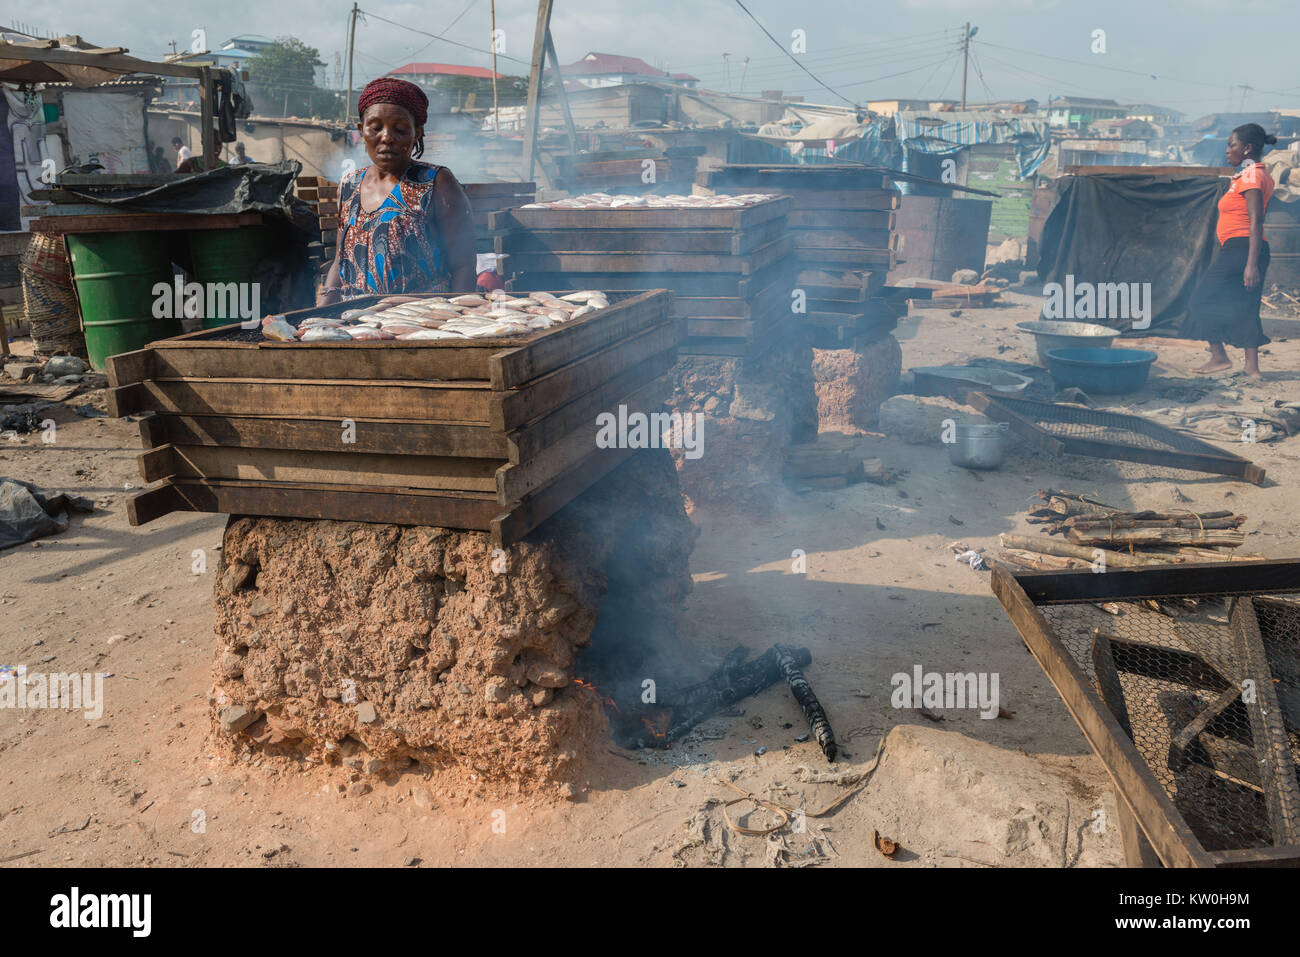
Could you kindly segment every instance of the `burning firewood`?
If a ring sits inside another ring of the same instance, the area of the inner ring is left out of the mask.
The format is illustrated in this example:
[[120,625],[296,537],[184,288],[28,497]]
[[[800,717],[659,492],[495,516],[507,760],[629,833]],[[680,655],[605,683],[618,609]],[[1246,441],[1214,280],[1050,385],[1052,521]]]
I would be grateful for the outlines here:
[[800,706],[821,749],[829,761],[834,762],[836,755],[837,747],[832,730],[822,707],[802,672],[796,658],[796,652],[779,644],[772,648],[777,654],[781,669],[789,684],[793,695]]
[[[667,691],[660,702],[664,709],[660,714],[669,713],[671,723],[662,732],[648,717],[639,732],[618,741],[621,745],[631,749],[666,747],[687,734],[697,725],[747,697],[757,694],[781,679],[784,674],[781,663],[781,646],[775,646],[751,661],[745,661],[746,651],[739,647],[728,655],[720,666],[702,682],[679,690]],[[806,649],[784,649],[796,669],[811,664],[811,653]]]

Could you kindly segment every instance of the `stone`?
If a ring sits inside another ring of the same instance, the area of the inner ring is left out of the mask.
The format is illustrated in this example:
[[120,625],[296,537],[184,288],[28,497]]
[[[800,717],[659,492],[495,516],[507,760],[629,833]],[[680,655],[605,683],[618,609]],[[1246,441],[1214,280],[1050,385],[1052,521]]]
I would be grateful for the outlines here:
[[274,610],[270,602],[260,596],[253,601],[249,609],[249,615],[255,618],[272,614]]
[[951,282],[956,284],[971,285],[978,283],[980,274],[976,271],[972,269],[958,269],[952,275]]
[[13,379],[21,381],[30,375],[35,375],[41,372],[41,366],[37,363],[22,361],[5,363],[4,368],[4,372]]
[[735,395],[729,410],[730,417],[752,421],[769,422],[776,418],[777,396],[775,386],[763,384],[736,382]]
[[252,576],[255,570],[254,566],[238,562],[231,562],[224,568],[217,585],[223,593],[229,594],[244,586]]
[[209,777],[205,776],[200,778],[198,782],[198,786],[203,787],[207,787],[212,785],[212,781]]
[[378,721],[378,714],[372,702],[365,701],[359,703],[356,708],[357,717],[359,722],[363,724],[372,724]]
[[347,795],[352,798],[360,797],[370,793],[373,789],[369,783],[362,781],[357,781],[348,785],[347,791]]
[[83,360],[75,356],[54,356],[47,361],[43,370],[44,374],[56,377],[74,375],[80,376],[87,371],[87,365]]
[[64,385],[80,383],[82,380],[82,376],[78,375],[68,375],[64,376],[58,377],[55,380],[55,384],[60,385]]
[[881,404],[878,415],[879,430],[891,437],[913,444],[941,444],[945,420],[951,419],[957,423],[988,423],[987,418],[970,413],[967,408],[943,397],[924,397],[895,395]]
[[222,652],[219,662],[219,666],[223,675],[233,678],[242,676],[244,668],[243,663],[243,659],[238,655],[230,651]]
[[485,697],[488,702],[505,703],[509,698],[509,691],[508,687],[502,684],[493,682],[485,686]]
[[223,733],[231,735],[241,732],[254,722],[259,716],[245,707],[233,705],[220,710],[219,719]]
[[548,704],[552,699],[554,695],[554,691],[550,688],[536,688],[532,693],[530,699],[534,707],[542,707]]

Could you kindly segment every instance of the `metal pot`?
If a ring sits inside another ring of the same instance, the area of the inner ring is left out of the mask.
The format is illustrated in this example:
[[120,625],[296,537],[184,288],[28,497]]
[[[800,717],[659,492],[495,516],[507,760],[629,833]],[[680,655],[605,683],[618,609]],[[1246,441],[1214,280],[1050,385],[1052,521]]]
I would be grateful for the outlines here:
[[992,424],[956,424],[954,441],[947,446],[950,463],[956,466],[974,469],[995,469],[1000,466],[1006,455],[1008,444],[1009,423]]

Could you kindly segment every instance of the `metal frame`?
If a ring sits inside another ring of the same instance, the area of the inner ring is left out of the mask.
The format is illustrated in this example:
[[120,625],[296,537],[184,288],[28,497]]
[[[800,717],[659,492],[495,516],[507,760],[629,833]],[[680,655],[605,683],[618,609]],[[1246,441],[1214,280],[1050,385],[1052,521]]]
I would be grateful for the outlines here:
[[1015,573],[1000,563],[993,568],[991,588],[1110,776],[1117,795],[1121,833],[1128,865],[1181,867],[1300,866],[1300,845],[1210,852],[1202,846],[1110,709],[1103,703],[1096,689],[1039,610],[1038,605],[1213,594],[1254,594],[1283,591],[1300,591],[1300,559],[1273,561],[1249,561],[1109,570],[1102,575],[1088,571]]
[[[1134,415],[1079,408],[1018,398],[994,397],[978,391],[969,391],[966,397],[966,403],[986,415],[1001,417],[1008,421],[1013,431],[1032,445],[1056,457],[1066,453],[1099,458],[1106,458],[1236,477],[1257,485],[1264,485],[1265,470],[1246,459],[1195,438]],[[1125,428],[1171,444],[1187,446],[1196,451],[1145,449],[1120,443],[1053,435],[1017,411],[1017,407],[1029,411],[1029,406],[1043,411],[1060,408],[1091,416],[1098,420],[1095,424]]]

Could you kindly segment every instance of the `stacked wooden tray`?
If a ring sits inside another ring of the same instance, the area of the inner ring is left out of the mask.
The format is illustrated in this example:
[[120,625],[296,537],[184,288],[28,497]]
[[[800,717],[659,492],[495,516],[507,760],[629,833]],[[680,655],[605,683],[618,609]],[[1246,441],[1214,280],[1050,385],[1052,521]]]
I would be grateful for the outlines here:
[[536,192],[535,182],[491,182],[487,183],[467,183],[462,185],[471,203],[476,235],[476,252],[481,253],[495,252],[494,239],[496,234],[491,225],[490,218],[493,213],[533,202]]
[[[131,497],[127,513],[134,526],[177,510],[422,525],[489,531],[500,545],[515,542],[636,451],[596,446],[596,417],[602,412],[659,411],[668,388],[665,376],[675,362],[680,330],[668,315],[671,298],[665,289],[637,294],[609,293],[610,307],[532,336],[507,339],[292,343],[263,341],[260,331],[231,326],[164,340],[108,360],[110,414],[154,413],[141,420],[141,475],[155,485]],[[375,296],[286,315],[290,322],[372,304]]]
[[332,264],[335,257],[339,221],[338,184],[319,176],[299,176],[296,182],[296,197],[314,207],[320,232],[319,246],[314,242],[309,244],[309,263],[320,272]]
[[518,289],[586,289],[633,290],[666,287],[674,292],[673,315],[685,325],[681,354],[750,357],[762,352],[800,320],[791,310],[793,242],[787,234],[788,199],[774,199],[735,209],[684,208],[558,209],[512,209],[492,217],[498,253],[508,253]]
[[839,340],[870,332],[888,319],[877,305],[870,304],[895,262],[899,240],[896,231],[896,213],[901,195],[880,171],[853,165],[777,165],[730,165],[701,173],[696,183],[714,193],[729,194],[765,192],[791,196],[794,205],[787,217],[799,271],[795,284],[807,294],[807,320],[810,327],[832,330]]

